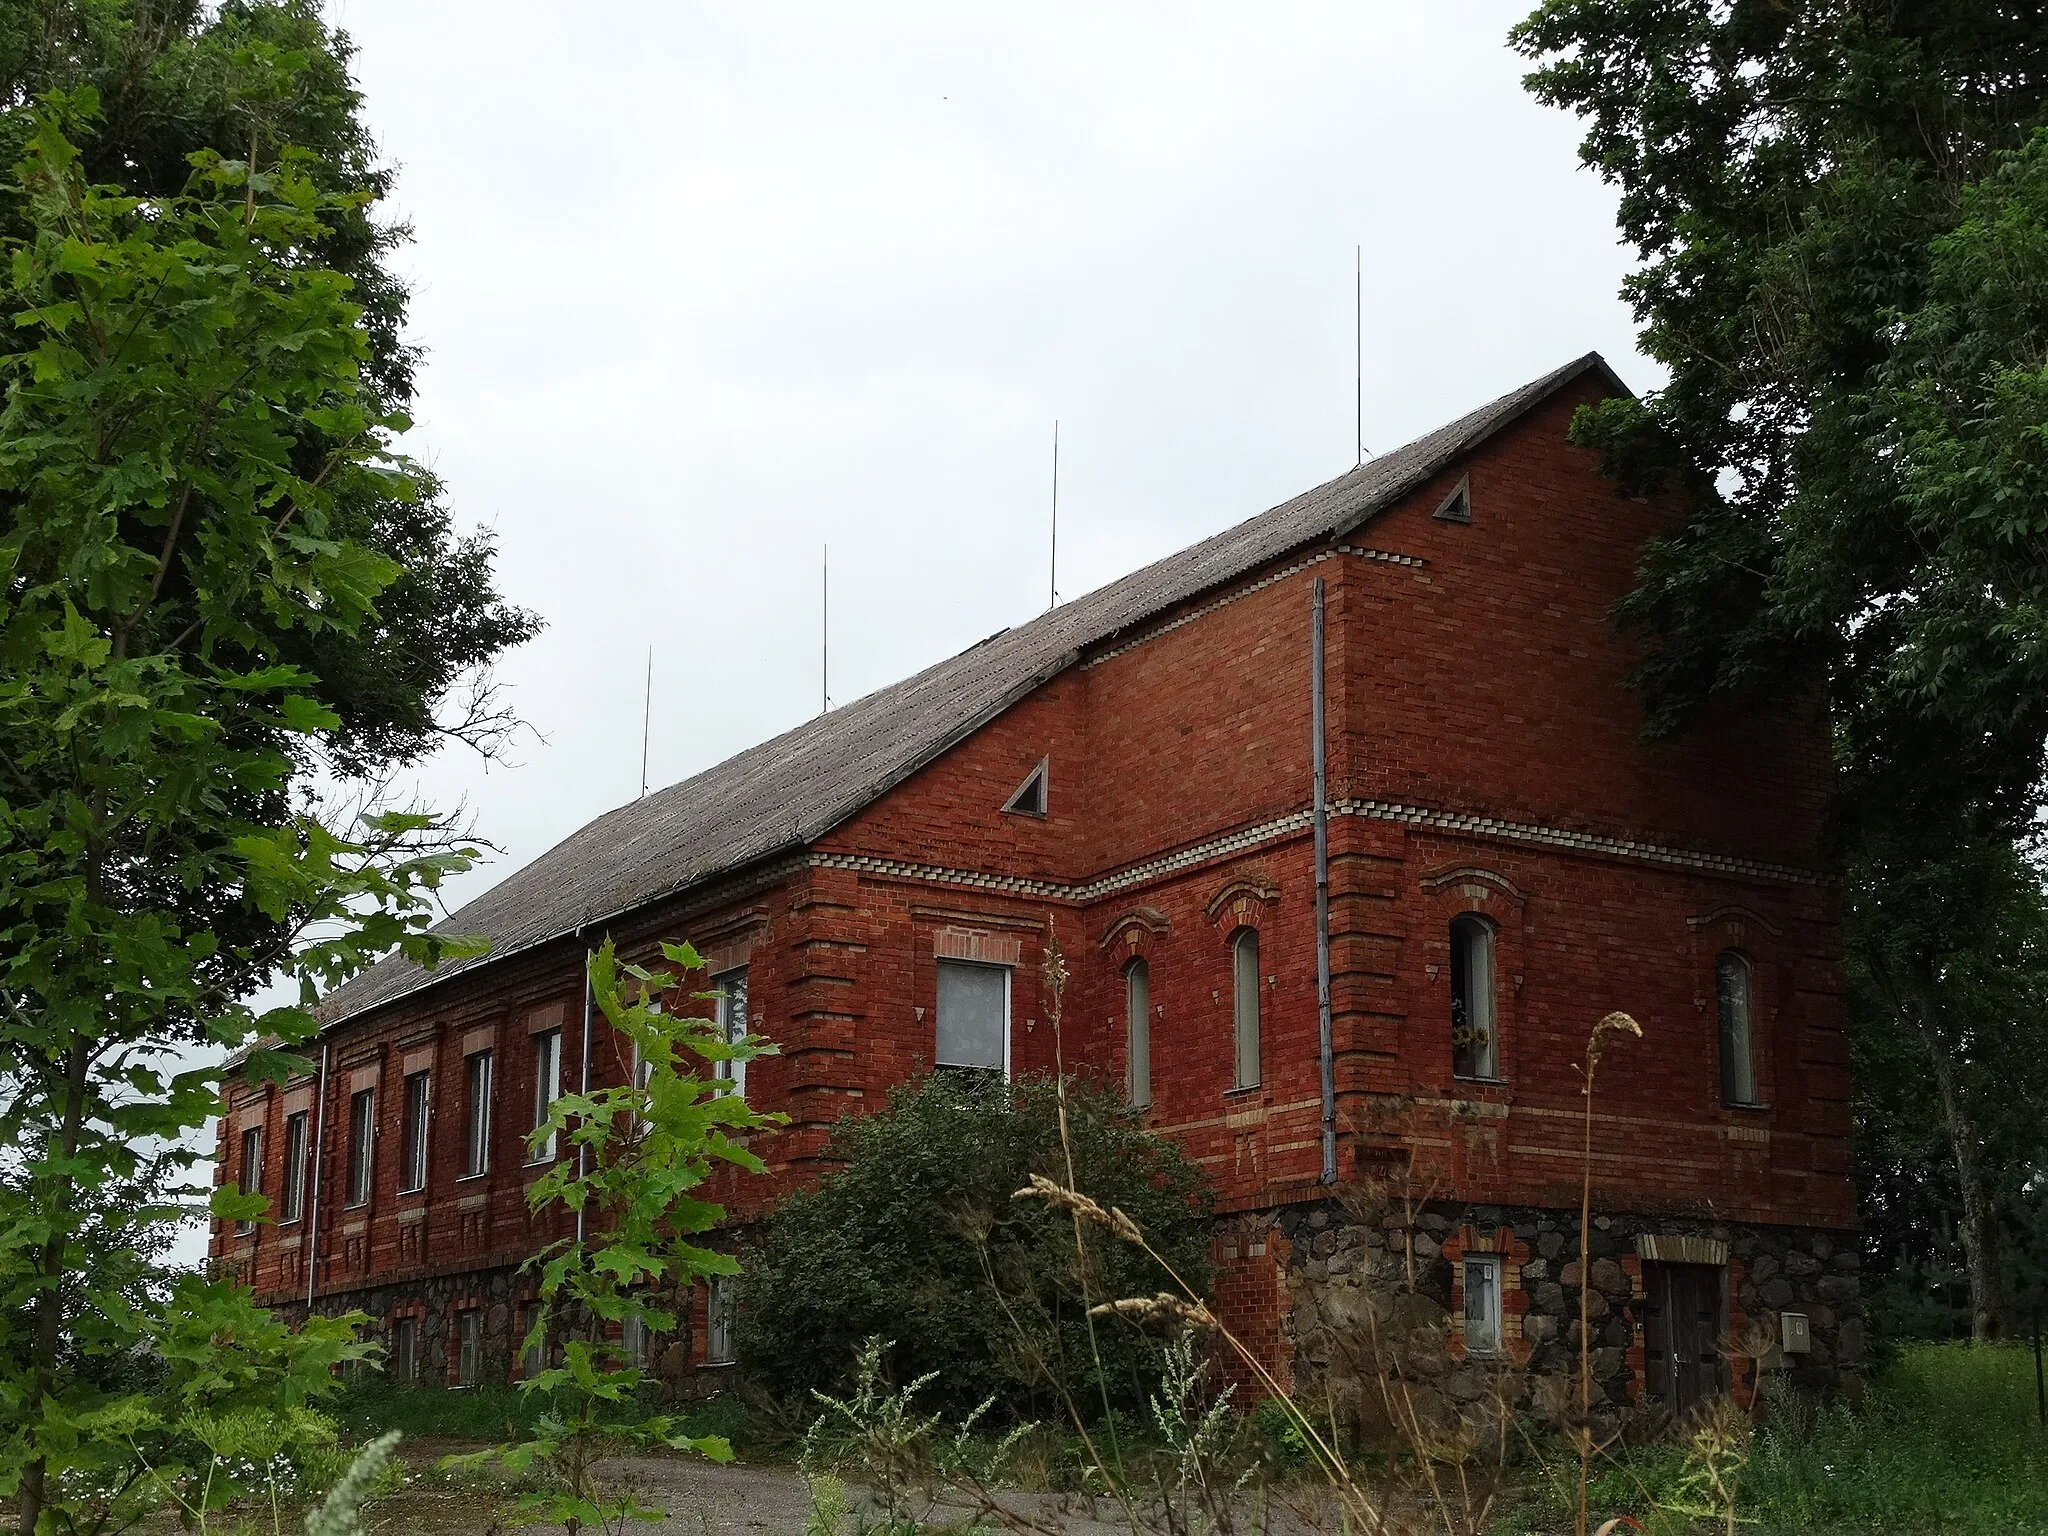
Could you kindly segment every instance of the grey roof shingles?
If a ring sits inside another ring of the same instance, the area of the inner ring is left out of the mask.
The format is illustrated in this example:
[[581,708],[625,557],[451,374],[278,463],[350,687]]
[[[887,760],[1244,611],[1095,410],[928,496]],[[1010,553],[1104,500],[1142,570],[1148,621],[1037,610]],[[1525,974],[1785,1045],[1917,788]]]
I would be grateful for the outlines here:
[[327,997],[320,1013],[331,1024],[454,976],[607,920],[716,876],[801,847],[821,837],[1092,649],[1307,545],[1340,537],[1581,376],[1595,371],[1616,391],[1624,388],[1597,353],[1590,353],[1421,438],[1192,546],[868,696],[834,710],[691,777],[602,815],[447,918],[441,928],[490,938],[492,954],[427,970],[390,956]]

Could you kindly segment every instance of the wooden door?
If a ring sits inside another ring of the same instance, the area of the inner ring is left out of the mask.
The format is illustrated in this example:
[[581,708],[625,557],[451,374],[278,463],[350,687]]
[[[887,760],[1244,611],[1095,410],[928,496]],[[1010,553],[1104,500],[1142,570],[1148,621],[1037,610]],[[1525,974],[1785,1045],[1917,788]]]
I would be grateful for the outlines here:
[[1650,1397],[1674,1413],[1681,1413],[1722,1392],[1721,1359],[1717,1345],[1721,1334],[1725,1272],[1720,1266],[1648,1262],[1644,1266],[1645,1310],[1645,1370]]

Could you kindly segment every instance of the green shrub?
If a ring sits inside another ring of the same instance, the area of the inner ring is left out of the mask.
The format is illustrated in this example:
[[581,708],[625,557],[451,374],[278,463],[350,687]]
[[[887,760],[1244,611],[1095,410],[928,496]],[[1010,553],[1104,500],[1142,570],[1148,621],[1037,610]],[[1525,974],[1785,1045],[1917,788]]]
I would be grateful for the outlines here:
[[[1103,1398],[1139,1414],[1160,1373],[1157,1343],[1130,1324],[1106,1318],[1095,1327],[1104,1372],[1098,1385],[1070,1217],[1044,1201],[1012,1199],[1033,1173],[1066,1182],[1055,1081],[1038,1075],[1007,1083],[967,1074],[937,1074],[898,1087],[884,1112],[841,1122],[827,1150],[845,1165],[781,1203],[743,1266],[738,1327],[740,1360],[753,1382],[777,1394],[809,1400],[812,1390],[844,1391],[863,1341],[874,1335],[893,1343],[883,1367],[897,1384],[936,1373],[921,1401],[954,1416],[963,1415],[991,1395],[1005,1418],[1065,1418],[1062,1385],[1092,1419]],[[1068,1080],[1068,1126],[1077,1186],[1103,1205],[1123,1208],[1191,1286],[1208,1286],[1208,1200],[1202,1175],[1170,1142],[1145,1132],[1136,1114],[1108,1089]],[[1170,1285],[1152,1258],[1096,1226],[1086,1229],[1086,1302],[1155,1293]]]

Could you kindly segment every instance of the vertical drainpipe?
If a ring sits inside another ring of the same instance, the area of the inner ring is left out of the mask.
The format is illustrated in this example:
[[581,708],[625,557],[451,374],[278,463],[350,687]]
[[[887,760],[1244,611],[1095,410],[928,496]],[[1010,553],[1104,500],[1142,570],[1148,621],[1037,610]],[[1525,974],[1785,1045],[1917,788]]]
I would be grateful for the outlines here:
[[1311,640],[1313,813],[1321,1110],[1322,1184],[1336,1183],[1336,1130],[1330,964],[1325,722],[1325,584],[1320,576],[1313,583]]
[[310,1319],[316,1282],[320,1226],[321,1172],[324,1156],[324,1121],[326,1105],[330,1043],[322,1041],[311,1161],[312,1171],[312,1189],[307,1237],[307,1286],[306,1303]]
[[[593,998],[590,977],[590,953],[586,947],[583,971],[583,1004],[579,1079],[581,1095],[587,1096],[591,1088],[590,1060]],[[579,1181],[585,1176],[587,1167],[587,1146],[579,1140],[577,1148],[577,1170]],[[584,1241],[586,1229],[586,1212],[580,1203],[576,1215],[576,1234],[579,1245]],[[579,942],[583,939],[583,929],[579,926],[575,934]]]

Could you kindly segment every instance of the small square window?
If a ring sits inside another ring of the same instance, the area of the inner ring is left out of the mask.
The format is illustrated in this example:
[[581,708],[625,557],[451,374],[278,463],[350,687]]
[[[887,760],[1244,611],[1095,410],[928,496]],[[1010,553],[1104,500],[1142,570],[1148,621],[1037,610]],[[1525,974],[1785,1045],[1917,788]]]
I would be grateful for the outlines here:
[[1499,1255],[1468,1255],[1463,1263],[1464,1317],[1464,1341],[1468,1355],[1491,1355],[1500,1353],[1502,1346],[1502,1298],[1501,1293],[1502,1261]]

